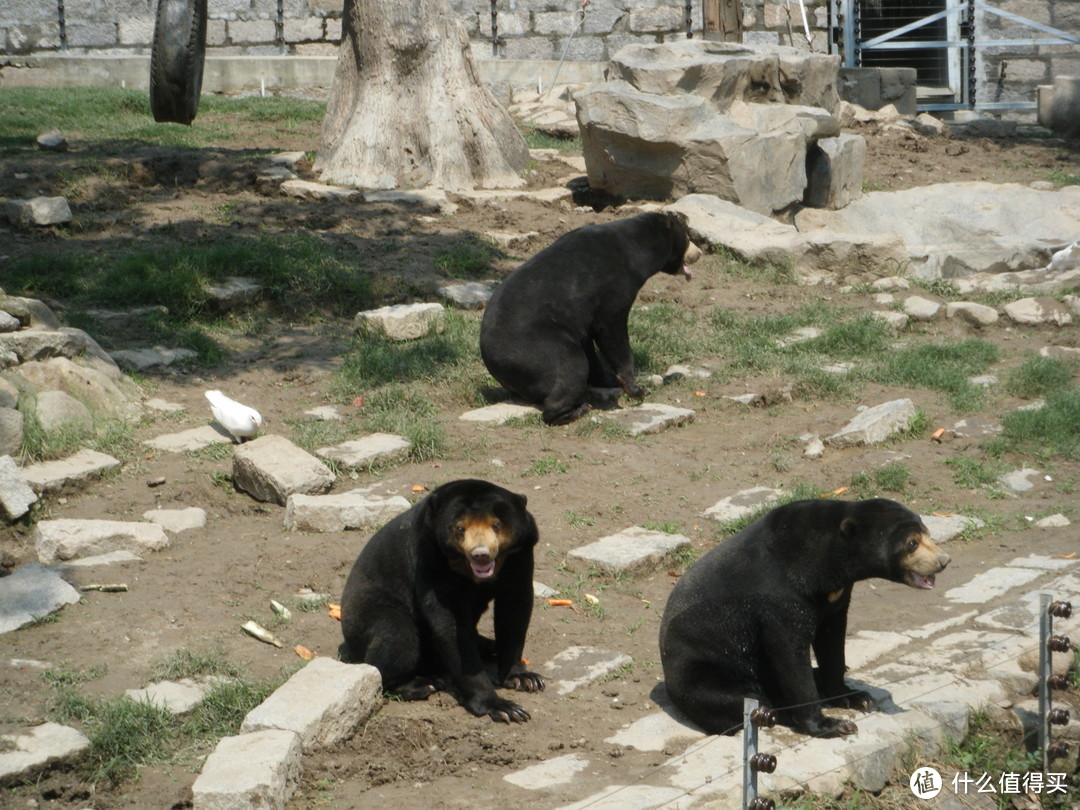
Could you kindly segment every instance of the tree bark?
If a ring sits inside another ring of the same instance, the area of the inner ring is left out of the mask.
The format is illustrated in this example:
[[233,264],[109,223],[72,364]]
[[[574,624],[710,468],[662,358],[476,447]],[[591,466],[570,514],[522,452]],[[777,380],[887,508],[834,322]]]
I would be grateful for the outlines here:
[[314,168],[324,181],[374,189],[403,189],[433,186],[455,191],[470,188],[508,188],[523,185],[521,174],[529,159],[527,146],[506,111],[481,82],[472,59],[467,35],[443,0],[345,0],[342,41]]

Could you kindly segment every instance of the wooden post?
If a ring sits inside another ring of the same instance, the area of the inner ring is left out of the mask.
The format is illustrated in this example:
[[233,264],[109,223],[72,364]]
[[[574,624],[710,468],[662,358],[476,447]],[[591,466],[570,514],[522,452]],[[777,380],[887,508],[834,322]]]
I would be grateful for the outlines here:
[[703,24],[704,38],[708,40],[717,40],[733,42],[742,42],[742,12],[740,0],[703,0]]

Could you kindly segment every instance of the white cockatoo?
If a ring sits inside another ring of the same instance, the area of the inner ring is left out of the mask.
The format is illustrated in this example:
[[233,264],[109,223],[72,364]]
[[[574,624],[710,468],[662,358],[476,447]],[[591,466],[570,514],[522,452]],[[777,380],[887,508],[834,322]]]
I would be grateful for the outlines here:
[[204,393],[210,404],[211,412],[216,421],[235,438],[238,443],[254,436],[257,430],[262,424],[262,417],[256,410],[231,399],[218,390],[211,390]]

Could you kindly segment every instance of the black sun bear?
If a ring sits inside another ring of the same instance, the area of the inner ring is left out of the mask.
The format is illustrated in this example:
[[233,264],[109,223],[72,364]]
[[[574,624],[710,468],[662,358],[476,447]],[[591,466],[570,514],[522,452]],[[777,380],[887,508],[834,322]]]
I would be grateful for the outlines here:
[[[470,713],[501,722],[525,722],[531,717],[523,707],[496,694],[496,686],[532,693],[545,689],[542,676],[525,670],[521,660],[533,604],[533,549],[538,540],[538,530],[522,496],[482,480],[464,479],[442,485],[375,533],[360,553],[345,584],[341,602],[344,661],[374,665],[382,676],[384,690],[408,700],[421,700],[440,690],[451,692]],[[476,624],[492,601],[494,605],[494,641],[478,634]],[[495,679],[486,670],[483,661],[495,658]]]
[[588,387],[619,388],[637,400],[645,396],[636,382],[627,325],[629,313],[639,290],[656,273],[691,275],[687,265],[697,260],[701,251],[690,241],[684,221],[673,213],[647,213],[615,222],[586,226],[565,234],[512,272],[495,291],[485,310],[480,335],[481,356],[489,372],[507,390],[542,408],[543,421],[554,426],[571,422],[589,411]]
[[[732,733],[742,726],[744,697],[757,699],[762,706],[780,710],[780,720],[803,733],[831,738],[857,732],[855,723],[823,715],[821,706],[867,709],[874,704],[868,692],[851,690],[844,682],[847,614],[854,582],[876,577],[922,589],[933,589],[936,574],[946,567],[950,558],[936,547],[918,516],[903,505],[883,498],[852,502],[804,500],[777,507],[706,554],[679,579],[668,600],[660,629],[660,651],[667,692],[674,705],[708,733]],[[819,666],[811,667],[811,646]]]

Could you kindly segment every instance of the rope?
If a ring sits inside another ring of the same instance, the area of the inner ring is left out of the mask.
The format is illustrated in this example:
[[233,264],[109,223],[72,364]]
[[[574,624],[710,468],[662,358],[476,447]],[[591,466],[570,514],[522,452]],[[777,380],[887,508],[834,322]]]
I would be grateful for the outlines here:
[[[586,17],[586,7],[591,0],[582,0],[580,9],[574,12],[575,21],[563,50],[551,83],[548,90],[544,95],[545,99],[556,85],[558,76],[573,38],[584,22]],[[538,86],[540,83],[540,78],[538,74]]]

